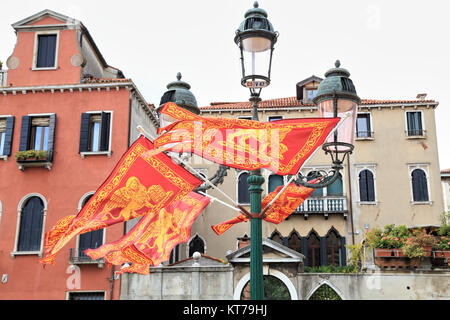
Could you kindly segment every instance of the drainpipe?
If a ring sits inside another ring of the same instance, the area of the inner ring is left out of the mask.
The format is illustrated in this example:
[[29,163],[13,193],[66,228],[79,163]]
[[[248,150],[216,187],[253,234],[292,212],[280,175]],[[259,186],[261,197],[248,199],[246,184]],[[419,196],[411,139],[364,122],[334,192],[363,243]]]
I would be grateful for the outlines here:
[[114,283],[115,279],[114,280],[115,272],[115,267],[113,264],[111,272],[110,285],[110,300],[113,300],[114,287]]
[[350,169],[351,171],[350,162],[350,154],[347,158],[348,176],[349,196],[350,199],[348,208],[349,210],[349,216],[351,223],[352,240],[352,244],[355,245],[355,236],[354,229],[353,214],[353,210],[352,191],[352,187]]

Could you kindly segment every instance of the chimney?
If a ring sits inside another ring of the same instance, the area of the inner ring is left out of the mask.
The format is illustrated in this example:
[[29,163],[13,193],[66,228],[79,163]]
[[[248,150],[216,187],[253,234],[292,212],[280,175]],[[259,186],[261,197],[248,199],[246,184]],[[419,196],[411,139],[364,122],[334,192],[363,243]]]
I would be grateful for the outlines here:
[[417,99],[422,100],[426,100],[424,99],[428,96],[427,95],[426,93],[422,93],[417,95]]

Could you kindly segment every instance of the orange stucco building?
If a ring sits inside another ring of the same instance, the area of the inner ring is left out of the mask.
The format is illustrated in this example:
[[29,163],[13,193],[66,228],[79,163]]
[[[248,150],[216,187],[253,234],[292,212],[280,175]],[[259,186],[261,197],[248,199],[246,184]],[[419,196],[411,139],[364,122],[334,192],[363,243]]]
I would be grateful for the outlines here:
[[[49,10],[45,10],[12,25],[17,35],[17,43],[6,64],[8,70],[1,70],[0,97],[0,299],[119,299],[119,278],[114,277],[114,269],[105,265],[102,261],[92,261],[82,254],[85,248],[99,245],[116,240],[124,234],[124,224],[119,224],[98,232],[77,237],[61,251],[54,266],[43,267],[39,262],[42,252],[44,234],[62,217],[76,214],[108,176],[122,155],[138,136],[136,126],[140,125],[150,132],[155,132],[157,122],[152,105],[147,104],[132,80],[126,79],[121,71],[108,65],[85,26],[81,22]],[[42,151],[35,160],[29,150]]]

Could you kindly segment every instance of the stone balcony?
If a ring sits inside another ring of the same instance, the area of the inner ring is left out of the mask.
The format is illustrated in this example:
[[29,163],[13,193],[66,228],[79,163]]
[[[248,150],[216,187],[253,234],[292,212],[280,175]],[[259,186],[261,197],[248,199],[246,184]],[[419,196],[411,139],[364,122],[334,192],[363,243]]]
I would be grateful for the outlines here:
[[348,216],[348,211],[347,198],[343,196],[335,196],[333,197],[311,197],[306,200],[294,213],[294,215],[303,215],[306,221],[310,215],[323,215],[325,219],[328,219],[331,214],[336,215],[341,215],[346,220]]

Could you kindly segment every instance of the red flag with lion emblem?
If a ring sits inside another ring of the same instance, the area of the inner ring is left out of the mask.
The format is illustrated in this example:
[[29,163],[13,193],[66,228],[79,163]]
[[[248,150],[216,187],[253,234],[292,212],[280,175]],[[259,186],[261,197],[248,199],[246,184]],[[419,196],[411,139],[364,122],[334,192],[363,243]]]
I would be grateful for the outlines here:
[[54,264],[55,255],[75,236],[107,227],[111,225],[140,217],[148,213],[157,212],[184,197],[200,185],[203,182],[180,166],[176,164],[165,154],[149,155],[149,151],[153,150],[153,143],[142,135],[129,149],[124,155],[108,178],[90,199],[77,216],[71,216],[63,218],[51,230],[46,233],[44,241],[44,258],[39,261],[45,264]]
[[210,199],[194,192],[192,192],[182,199],[159,211],[147,214],[123,237],[117,241],[112,243],[106,244],[96,249],[89,249],[84,252],[94,260],[104,258],[107,263],[117,265],[121,265],[127,263],[131,263],[130,267],[122,269],[119,273],[137,273],[145,275],[149,274],[149,266],[157,266],[161,263],[169,260],[173,248],[180,243],[188,242],[192,225],[198,216],[210,202]]

